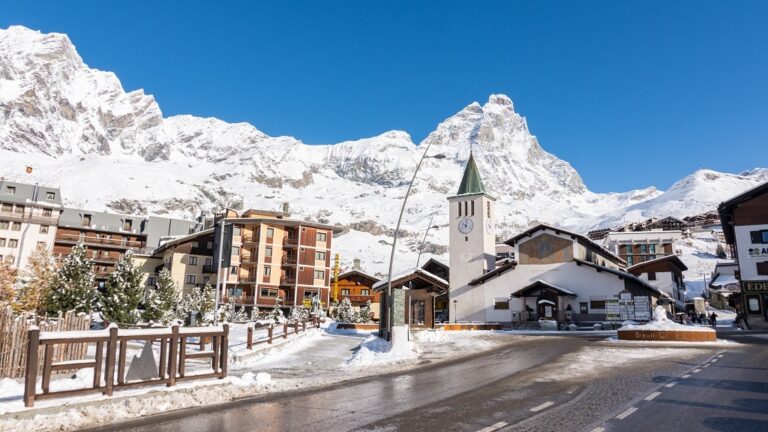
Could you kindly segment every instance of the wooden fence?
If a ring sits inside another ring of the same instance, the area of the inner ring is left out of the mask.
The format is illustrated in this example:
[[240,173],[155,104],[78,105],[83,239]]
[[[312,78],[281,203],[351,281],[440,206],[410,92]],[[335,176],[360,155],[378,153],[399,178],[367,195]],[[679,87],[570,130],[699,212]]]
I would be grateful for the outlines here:
[[[254,329],[252,325],[248,326],[247,331],[246,348],[250,350],[256,345],[264,343],[272,344],[275,337],[280,338],[278,337],[287,338],[291,334],[298,334],[301,330],[306,331],[307,327],[307,321],[300,323],[296,321],[290,324],[286,323],[282,324],[282,331],[275,335],[275,324],[271,325],[267,328],[268,332],[268,336],[255,341],[253,339],[253,333]],[[319,328],[320,324],[317,318],[313,317],[311,321],[312,325]],[[292,331],[288,329],[292,327]]]
[[[225,323],[223,327],[198,327],[180,328],[176,326],[158,329],[121,330],[114,326],[106,330],[71,332],[49,332],[42,334],[34,327],[29,330],[28,348],[24,398],[25,406],[32,407],[36,400],[101,392],[106,395],[112,395],[114,389],[161,384],[173,386],[180,381],[213,378],[224,378],[227,374],[229,325]],[[159,363],[156,377],[126,381],[126,362],[128,341],[138,341],[160,341]],[[51,375],[56,371],[81,369],[94,368],[93,384],[85,388],[51,391],[50,387]],[[95,358],[72,361],[53,361],[53,353],[56,347],[83,344],[95,343]],[[211,371],[206,373],[186,374],[186,363],[187,359],[211,359]],[[201,342],[202,350],[197,352],[187,352],[187,338],[211,339],[211,349],[207,351]],[[41,393],[37,392],[38,365],[41,350],[43,352]]]
[[[28,332],[31,320],[24,316],[14,314],[10,307],[0,307],[0,378],[15,378],[24,376],[27,365]],[[81,331],[90,329],[90,320],[88,315],[70,311],[63,314],[59,312],[58,317],[40,322],[37,326],[41,332],[64,331]],[[53,361],[57,362],[81,360],[86,357],[87,345],[83,343],[58,348],[51,353]],[[38,370],[42,369],[42,364],[38,364]]]

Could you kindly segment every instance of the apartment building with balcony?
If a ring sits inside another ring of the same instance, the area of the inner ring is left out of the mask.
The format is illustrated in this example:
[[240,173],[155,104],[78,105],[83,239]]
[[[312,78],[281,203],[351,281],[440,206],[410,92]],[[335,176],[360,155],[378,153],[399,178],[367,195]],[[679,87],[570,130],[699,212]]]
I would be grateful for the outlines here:
[[330,298],[331,274],[331,254],[333,233],[341,232],[341,227],[290,219],[287,211],[280,212],[256,210],[248,210],[240,214],[231,209],[215,216],[214,225],[214,265],[219,267],[219,250],[223,250],[220,271],[217,275],[220,282],[220,294],[225,301],[231,299],[246,306],[272,307],[279,301],[285,308],[303,304],[317,294],[326,308]]
[[53,247],[62,205],[62,200],[58,188],[20,182],[11,181],[0,178],[0,259],[17,268],[26,268],[29,256],[38,248],[44,248],[49,250]]
[[161,239],[168,236],[185,235],[195,226],[195,222],[167,218],[126,215],[71,208],[64,208],[59,218],[53,249],[54,256],[63,257],[69,254],[76,244],[81,243],[86,247],[88,258],[92,261],[97,285],[102,289],[109,274],[113,271],[116,264],[129,250],[138,256],[150,254],[160,245]]
[[206,229],[195,233],[170,239],[164,242],[150,254],[136,255],[136,263],[142,267],[145,276],[143,282],[147,289],[155,288],[159,273],[164,269],[168,270],[178,289],[178,297],[190,294],[195,287],[201,287],[209,283],[214,287],[216,283],[216,270],[213,264],[213,229]]
[[673,246],[674,242],[682,238],[683,232],[679,230],[673,230],[653,229],[655,230],[641,231],[611,232],[607,234],[603,240],[602,246],[626,261],[629,266],[651,260],[674,254],[674,250]]

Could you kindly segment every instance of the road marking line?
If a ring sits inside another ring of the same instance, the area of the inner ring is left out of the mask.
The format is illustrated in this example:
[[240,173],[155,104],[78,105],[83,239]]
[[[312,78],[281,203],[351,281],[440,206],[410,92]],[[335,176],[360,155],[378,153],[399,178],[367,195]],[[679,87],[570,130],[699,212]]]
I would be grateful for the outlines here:
[[604,432],[605,430],[606,429],[602,427],[598,427],[594,429],[590,432]]
[[711,363],[714,363],[718,361],[717,357],[716,359],[711,360]]
[[685,374],[687,375],[684,375],[681,377],[685,379],[690,378],[691,375],[689,374]]
[[571,388],[566,391],[566,394],[571,394],[575,392],[578,388],[578,386],[577,388],[576,386]]
[[701,372],[701,369],[699,368],[695,369],[691,372],[693,373],[697,373]]
[[677,383],[678,382],[671,382],[667,384],[666,383],[665,387],[670,388],[674,387]]
[[502,421],[482,429],[476,432],[493,432],[504,427],[508,425],[508,423]]
[[706,368],[710,366],[709,364],[706,364],[701,367]]
[[659,391],[652,393],[645,398],[644,400],[649,401],[653,400],[655,398],[661,394],[661,392],[657,392]]
[[554,405],[554,402],[550,401],[548,401],[536,407],[530,409],[531,412],[537,412],[549,407],[550,406]]
[[633,407],[629,408],[620,414],[616,416],[616,419],[618,419],[622,420],[630,415],[636,411],[637,411],[637,408]]

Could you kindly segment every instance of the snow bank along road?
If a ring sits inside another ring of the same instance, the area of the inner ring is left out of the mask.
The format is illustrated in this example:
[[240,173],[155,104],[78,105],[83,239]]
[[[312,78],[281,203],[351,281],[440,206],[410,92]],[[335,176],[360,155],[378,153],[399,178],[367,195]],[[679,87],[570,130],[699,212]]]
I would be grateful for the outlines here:
[[600,426],[619,410],[624,410],[641,395],[648,395],[671,377],[678,376],[721,352],[724,348],[646,348],[615,346],[595,343],[598,338],[551,337],[523,340],[480,354],[405,372],[361,379],[317,390],[295,392],[243,399],[222,405],[187,410],[96,429],[100,431],[238,431],[301,430],[314,431],[391,430],[414,431],[418,430],[497,431],[577,431]]

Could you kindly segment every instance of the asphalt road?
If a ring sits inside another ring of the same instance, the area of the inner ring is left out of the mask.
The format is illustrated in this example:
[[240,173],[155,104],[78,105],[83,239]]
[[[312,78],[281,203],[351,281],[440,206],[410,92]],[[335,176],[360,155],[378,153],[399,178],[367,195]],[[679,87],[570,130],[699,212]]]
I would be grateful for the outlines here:
[[748,346],[746,349],[722,352],[682,374],[669,377],[667,381],[634,403],[627,406],[605,423],[594,428],[595,432],[606,431],[725,431],[753,432],[768,431],[768,335],[732,335],[732,339]]
[[[553,364],[562,366],[562,356],[596,346],[594,340],[581,337],[552,337],[519,342],[479,355],[443,364],[429,366],[401,374],[367,378],[313,391],[277,394],[245,399],[223,405],[191,409],[95,429],[99,431],[286,431],[423,431],[427,430],[484,432],[501,431],[627,431],[730,430],[749,431],[768,430],[768,416],[757,411],[768,412],[765,346],[761,344],[738,350],[698,350],[685,357],[614,367],[608,364],[596,374],[588,377],[543,381],[538,378],[552,372]],[[731,400],[711,400],[713,389],[734,392]],[[739,429],[724,429],[731,417],[742,418]],[[734,408],[727,413],[711,414],[710,410],[724,404]],[[720,384],[714,385],[718,371],[728,369]],[[718,359],[695,373],[691,371],[713,358]],[[756,358],[748,366],[743,359],[745,352]],[[692,415],[700,421],[677,421]],[[648,401],[642,399],[657,391],[661,393]],[[761,377],[745,380],[744,375]],[[683,378],[689,371],[693,377]],[[728,386],[741,388],[732,391]]]

